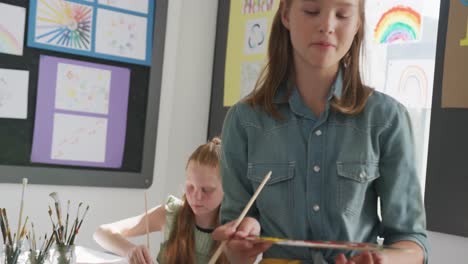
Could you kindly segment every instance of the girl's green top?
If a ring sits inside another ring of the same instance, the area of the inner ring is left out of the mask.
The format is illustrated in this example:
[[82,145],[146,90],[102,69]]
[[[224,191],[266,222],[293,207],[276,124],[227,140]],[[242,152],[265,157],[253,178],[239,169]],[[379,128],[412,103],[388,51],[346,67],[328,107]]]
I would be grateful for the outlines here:
[[[164,242],[161,244],[159,253],[157,257],[157,261],[161,264],[165,264],[164,258],[164,254],[166,249],[166,245],[169,238],[171,232],[174,227],[175,217],[178,211],[182,208],[183,204],[182,200],[174,196],[170,195],[167,199],[165,204],[166,216],[166,220],[164,230]],[[194,228],[195,246],[195,250],[196,264],[203,264],[208,263],[211,256],[210,252],[212,248],[213,241],[210,233],[200,231],[198,228]]]

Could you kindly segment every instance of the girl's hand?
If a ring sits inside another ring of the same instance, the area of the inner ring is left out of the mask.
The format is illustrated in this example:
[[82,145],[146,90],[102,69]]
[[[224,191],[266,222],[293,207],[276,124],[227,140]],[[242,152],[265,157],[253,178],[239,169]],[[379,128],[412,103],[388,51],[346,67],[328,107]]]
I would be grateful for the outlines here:
[[153,262],[151,258],[147,248],[143,245],[139,245],[132,248],[127,257],[129,261],[129,264],[153,264]]
[[382,254],[374,252],[373,253],[367,251],[352,257],[348,260],[343,254],[338,255],[335,259],[335,263],[338,264],[384,264],[389,263],[385,260],[385,256]]
[[260,225],[256,219],[246,216],[236,230],[234,227],[236,221],[232,221],[217,228],[213,233],[213,239],[224,241],[228,239],[224,252],[231,263],[254,263],[254,262],[259,254],[267,250],[271,245],[271,243],[256,242],[245,240],[246,236],[258,236],[261,230]]

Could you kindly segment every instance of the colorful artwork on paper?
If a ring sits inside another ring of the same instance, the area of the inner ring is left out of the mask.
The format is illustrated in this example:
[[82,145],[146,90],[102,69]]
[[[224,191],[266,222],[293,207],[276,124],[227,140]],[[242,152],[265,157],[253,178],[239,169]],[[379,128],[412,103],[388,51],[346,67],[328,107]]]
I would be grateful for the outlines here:
[[91,48],[92,36],[93,8],[89,6],[60,0],[38,0],[37,9],[37,14],[35,28],[35,41],[44,44],[62,47],[89,51]]
[[127,14],[103,9],[99,9],[97,15],[97,23],[96,25],[100,32],[96,37],[96,52],[105,54],[132,58],[135,59],[144,60],[146,56],[146,45],[147,19],[144,17]]
[[382,44],[389,44],[413,42],[421,40],[422,35],[423,15],[422,17],[423,5],[422,1],[412,0],[379,0],[377,1],[369,1],[372,10],[376,10],[375,13],[370,14],[369,18],[373,35],[374,42]]
[[275,6],[275,0],[240,0],[243,1],[242,10],[242,14],[253,14],[271,11]]
[[155,0],[30,0],[29,9],[29,16],[28,45],[32,47],[105,59],[145,65],[151,65],[152,57],[152,34],[154,18]]
[[248,20],[246,24],[245,36],[244,41],[244,51],[246,55],[259,54],[266,54],[266,49],[268,26],[268,20],[265,18],[261,18],[257,19]]
[[105,162],[107,126],[107,119],[94,117],[74,115],[69,114],[55,113],[53,123],[52,144],[51,159],[95,162]]
[[147,0],[98,0],[98,3],[102,5],[112,6],[112,7],[124,9],[147,14],[148,13],[149,5],[149,1]]
[[412,41],[420,39],[421,31],[421,14],[418,13],[410,7],[406,6],[395,6],[383,14],[381,18],[375,28],[374,31],[375,40],[379,43],[384,43],[405,42]]
[[24,30],[25,26],[25,19],[26,13],[25,8],[8,4],[0,3],[0,53],[3,53],[15,55],[23,55]]
[[0,118],[4,118],[27,119],[27,113],[29,78],[29,71],[6,69],[0,69]]
[[122,164],[126,131],[129,87],[130,81],[130,70],[126,68],[42,55],[40,57],[34,132],[31,156],[31,161],[40,163],[70,165],[77,166],[119,168]]
[[404,104],[408,108],[431,108],[432,97],[435,61],[433,60],[391,60],[388,65],[387,82],[385,92]]
[[111,76],[111,71],[107,70],[63,63],[59,63],[57,70],[57,81],[55,103],[55,108],[65,110],[101,114],[108,114]]

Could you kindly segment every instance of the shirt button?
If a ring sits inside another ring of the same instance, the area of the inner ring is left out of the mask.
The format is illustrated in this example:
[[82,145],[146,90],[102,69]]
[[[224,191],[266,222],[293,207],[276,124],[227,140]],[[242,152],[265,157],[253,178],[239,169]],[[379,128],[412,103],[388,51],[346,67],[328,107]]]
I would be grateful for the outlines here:
[[316,204],[313,206],[313,210],[316,212],[318,212],[320,210],[320,206]]
[[365,179],[366,177],[366,173],[365,172],[361,172],[359,176],[361,179]]
[[322,131],[320,130],[318,130],[314,133],[318,136],[321,136],[322,135]]
[[315,172],[319,172],[320,171],[320,167],[316,165],[316,166],[313,167],[313,169]]

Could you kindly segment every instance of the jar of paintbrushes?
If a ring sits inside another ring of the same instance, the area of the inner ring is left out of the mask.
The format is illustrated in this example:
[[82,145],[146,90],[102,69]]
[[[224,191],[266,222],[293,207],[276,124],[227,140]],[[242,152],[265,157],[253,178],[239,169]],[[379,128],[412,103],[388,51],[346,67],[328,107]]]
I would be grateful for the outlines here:
[[78,234],[84,219],[89,209],[88,205],[82,215],[80,215],[80,210],[83,204],[84,203],[79,203],[76,216],[74,221],[69,221],[69,217],[70,201],[68,201],[65,219],[62,219],[62,215],[61,204],[57,193],[54,192],[49,195],[54,201],[55,213],[55,217],[52,209],[50,206],[48,211],[53,229],[53,235],[55,238],[55,243],[50,252],[50,264],[76,264],[75,243],[76,235]]
[[11,233],[7,213],[5,208],[0,208],[0,224],[2,233],[3,241],[4,243],[0,252],[0,264],[14,264],[19,263],[23,256],[26,250],[23,244],[26,231],[26,225],[28,218],[26,218],[23,228],[19,230],[19,234],[17,237],[17,233],[14,233],[12,237]]
[[20,263],[21,256],[23,251],[22,250],[21,246],[16,246],[16,244],[12,245],[3,245],[1,251],[0,259],[0,263],[5,264],[13,264]]
[[76,260],[75,245],[62,245],[56,244],[53,249],[51,254],[51,264],[75,264]]
[[42,242],[40,237],[37,243],[35,231],[33,222],[31,225],[31,231],[26,236],[29,243],[29,252],[28,250],[25,264],[43,264],[48,263],[49,257],[49,252],[55,240],[54,235],[48,236],[46,233]]
[[23,214],[24,193],[27,182],[26,177],[22,182],[23,184],[20,207],[20,210],[18,220],[17,231],[12,233],[10,226],[7,213],[6,208],[0,208],[0,230],[2,235],[3,241],[3,245],[0,254],[0,264],[11,264],[24,263],[24,259],[20,257],[24,256],[25,248],[23,244],[26,234],[26,227],[28,220],[27,216],[23,224],[22,220]]

